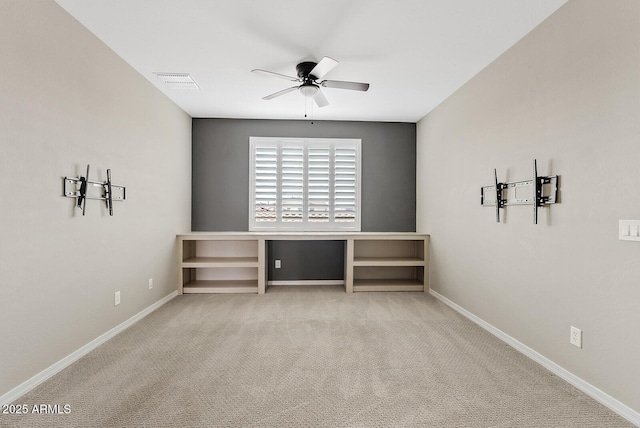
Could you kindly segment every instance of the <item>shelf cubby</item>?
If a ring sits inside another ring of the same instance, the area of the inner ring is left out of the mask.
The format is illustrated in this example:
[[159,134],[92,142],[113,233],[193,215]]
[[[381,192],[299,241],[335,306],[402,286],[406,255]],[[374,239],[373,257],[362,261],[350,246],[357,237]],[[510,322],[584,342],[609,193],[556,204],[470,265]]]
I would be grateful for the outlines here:
[[353,292],[364,291],[424,291],[424,267],[416,266],[355,266],[354,270]]
[[179,271],[181,276],[180,283],[182,293],[259,293],[264,292],[264,282],[258,280],[264,269],[260,267],[264,264],[264,247],[264,241],[256,238],[252,239],[236,239],[224,236],[214,237],[198,234],[181,239],[181,253]]
[[428,261],[428,239],[409,239],[399,236],[389,236],[388,239],[354,239],[353,262],[353,291],[428,291],[428,277],[425,285],[425,271]]

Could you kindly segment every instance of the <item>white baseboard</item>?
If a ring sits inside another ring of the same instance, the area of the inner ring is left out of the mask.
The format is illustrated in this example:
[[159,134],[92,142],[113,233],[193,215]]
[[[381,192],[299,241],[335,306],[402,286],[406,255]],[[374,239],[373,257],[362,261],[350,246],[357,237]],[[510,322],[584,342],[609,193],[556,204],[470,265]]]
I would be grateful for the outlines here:
[[473,314],[457,304],[433,290],[429,290],[431,295],[456,311],[512,347],[583,392],[629,421],[630,422],[640,427],[640,413],[636,411],[577,376],[507,334]]
[[279,285],[344,285],[344,280],[282,280],[280,281],[268,281],[267,284],[268,286],[274,285],[278,286]]
[[112,338],[148,315],[178,295],[176,290],[162,299],[146,308],[132,317],[98,337],[69,355],[6,393],[0,397],[0,406],[10,404],[43,382],[47,380],[108,340]]

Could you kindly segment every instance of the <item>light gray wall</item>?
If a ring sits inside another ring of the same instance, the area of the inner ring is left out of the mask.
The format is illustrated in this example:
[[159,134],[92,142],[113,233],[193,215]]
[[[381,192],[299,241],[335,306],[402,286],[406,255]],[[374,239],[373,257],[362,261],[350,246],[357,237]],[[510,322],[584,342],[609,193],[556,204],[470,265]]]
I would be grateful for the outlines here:
[[[0,348],[0,396],[176,290],[175,234],[189,230],[190,210],[191,118],[51,0],[3,0],[0,4],[0,126],[2,137],[0,144],[0,261],[0,324],[3,329]],[[127,201],[114,203],[115,216],[110,217],[101,201],[88,201],[84,218],[73,206],[74,200],[62,197],[62,176],[84,174],[87,164],[91,164],[90,179],[105,180],[107,168],[111,168],[113,182],[127,187]],[[121,291],[122,303],[114,308],[114,291]],[[154,290],[147,290],[147,278],[154,278]]]
[[[193,119],[193,166],[192,231],[248,231],[249,201],[249,136],[274,137],[301,137],[358,138],[362,140],[362,168],[361,225],[362,231],[415,231],[415,187],[416,125],[411,123],[315,121],[312,125],[309,121],[218,119]],[[269,266],[273,266],[272,259],[274,255],[282,256],[282,269],[269,271],[269,279],[317,279],[322,276],[322,272],[342,272],[342,257],[335,251],[331,268],[314,264],[313,259],[307,259],[308,263],[301,264],[288,259],[286,255],[301,251],[301,243],[279,242],[271,249]],[[311,252],[316,244],[309,242],[307,251]]]
[[[630,407],[640,412],[640,334],[640,243],[618,241],[618,219],[640,219],[640,167],[640,2],[633,0],[606,2],[594,0],[573,0],[569,2],[418,123],[417,231],[431,233],[431,288]],[[538,159],[540,174],[561,174],[561,203],[541,210],[541,224],[532,225],[532,207],[506,207],[503,224],[496,224],[493,209],[480,207],[479,187],[492,184],[494,167],[498,169],[499,179],[507,181],[530,178],[533,159]],[[568,344],[571,324],[584,330],[583,350]]]

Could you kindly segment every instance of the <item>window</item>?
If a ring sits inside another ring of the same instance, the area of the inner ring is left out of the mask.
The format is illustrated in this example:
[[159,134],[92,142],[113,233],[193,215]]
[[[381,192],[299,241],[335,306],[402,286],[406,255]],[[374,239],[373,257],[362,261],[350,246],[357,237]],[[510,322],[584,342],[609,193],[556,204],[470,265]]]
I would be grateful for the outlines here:
[[284,138],[250,137],[250,181],[251,185],[250,198],[249,230],[352,231],[360,231],[360,158],[361,140],[351,139]]

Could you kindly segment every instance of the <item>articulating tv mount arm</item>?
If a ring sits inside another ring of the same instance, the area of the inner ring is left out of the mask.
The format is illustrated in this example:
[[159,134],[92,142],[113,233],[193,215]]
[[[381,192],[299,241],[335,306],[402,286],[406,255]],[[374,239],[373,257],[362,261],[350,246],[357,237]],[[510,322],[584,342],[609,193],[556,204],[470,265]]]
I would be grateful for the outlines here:
[[500,208],[512,205],[533,205],[533,218],[534,224],[538,224],[538,208],[546,205],[558,203],[558,188],[559,176],[538,176],[537,167],[537,161],[534,159],[533,168],[533,178],[529,180],[510,182],[498,182],[496,169],[494,169],[494,185],[481,187],[481,206],[495,206],[496,216],[496,222],[500,223]]
[[[74,177],[63,177],[63,196],[77,199],[77,207],[81,209],[84,217],[86,210],[86,203],[87,199],[98,200],[104,200],[106,204],[110,216],[113,216],[113,201],[124,201],[126,198],[126,190],[124,186],[113,185],[111,181],[111,170],[107,168],[107,180],[104,182],[92,181],[88,180],[90,167],[91,166],[87,165],[86,176]],[[102,191],[92,193],[89,189],[98,188]]]

